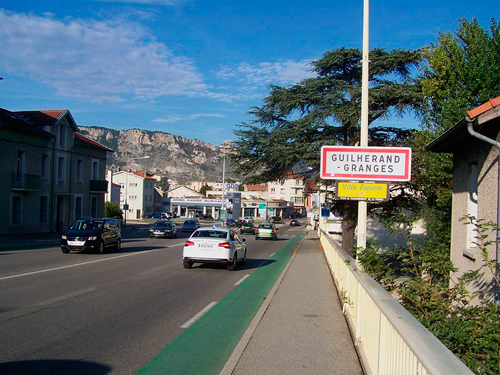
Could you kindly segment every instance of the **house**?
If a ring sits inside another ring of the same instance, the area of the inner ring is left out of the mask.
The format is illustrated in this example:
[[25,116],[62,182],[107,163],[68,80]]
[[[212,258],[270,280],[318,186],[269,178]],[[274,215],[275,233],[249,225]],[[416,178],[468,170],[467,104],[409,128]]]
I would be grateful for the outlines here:
[[155,179],[142,172],[124,171],[120,171],[113,174],[112,181],[120,186],[120,208],[123,209],[125,222],[128,219],[134,219],[134,220],[153,215],[154,211]]
[[283,216],[293,214],[303,216],[306,214],[306,210],[304,196],[304,188],[305,186],[303,176],[299,174],[289,173],[285,177],[283,181],[278,181],[268,182],[268,200],[273,201],[289,201],[291,209],[285,210],[281,210],[284,212]]
[[[490,269],[483,267],[481,252],[477,244],[477,235],[474,225],[464,223],[461,219],[467,215],[472,216],[479,220],[500,224],[500,172],[500,96],[466,113],[468,115],[425,147],[434,152],[453,154],[453,182],[451,260],[458,271],[452,274],[452,282],[469,270],[480,270],[480,278],[469,286],[470,291],[478,294],[478,301],[487,301],[499,296],[495,288],[494,276]],[[492,241],[487,248],[489,259],[500,260],[500,251],[498,242],[495,238],[497,232],[492,232],[488,238]]]
[[74,220],[84,216],[104,216],[104,195],[107,189],[105,178],[105,169],[107,154],[111,149],[80,134],[73,118],[68,110],[33,111],[13,112],[0,108],[0,170],[7,181],[0,188],[0,200],[7,209],[0,211],[0,233],[38,233],[62,231],[68,228]]

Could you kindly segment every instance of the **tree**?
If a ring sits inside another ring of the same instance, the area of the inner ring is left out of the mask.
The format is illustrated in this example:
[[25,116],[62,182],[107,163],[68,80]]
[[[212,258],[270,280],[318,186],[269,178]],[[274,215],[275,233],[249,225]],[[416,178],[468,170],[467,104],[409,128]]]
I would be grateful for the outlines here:
[[105,217],[108,217],[118,219],[123,219],[122,215],[122,211],[120,208],[119,203],[115,202],[105,202]]
[[[237,166],[236,172],[246,177],[246,181],[253,182],[280,180],[298,164],[305,168],[304,178],[309,178],[318,174],[320,149],[322,145],[355,145],[359,138],[359,130],[361,99],[361,67],[362,55],[361,50],[342,48],[327,53],[319,60],[312,62],[313,70],[317,76],[287,88],[271,86],[271,92],[264,100],[264,106],[252,108],[250,112],[255,118],[251,123],[242,123],[236,133],[238,139],[235,143],[232,161]],[[411,68],[417,65],[420,60],[420,51],[395,50],[390,52],[377,48],[370,52],[370,102],[369,121],[387,117],[394,113],[401,116],[407,110],[419,108],[421,97],[420,87],[411,79]],[[357,220],[357,203],[349,201],[332,202],[332,208],[343,216],[342,227],[342,240],[344,250],[350,251],[354,242],[354,231]],[[369,144],[376,145],[401,142],[409,133],[399,129],[378,127],[370,130]]]
[[166,177],[161,177],[160,182],[159,180],[158,186],[161,190],[165,192],[168,191],[170,186],[169,185],[168,178]]
[[425,50],[424,55],[427,63],[423,70],[421,78],[421,84],[426,100],[422,112],[425,125],[435,134],[439,134],[453,125],[465,116],[466,111],[488,101],[490,99],[498,96],[500,92],[500,24],[493,17],[489,33],[481,27],[475,18],[470,22],[464,19],[459,20],[459,26],[454,36],[451,32],[441,33],[438,38],[438,42]]
[[213,188],[213,187],[207,184],[203,184],[205,185],[201,185],[203,186],[201,187],[199,192],[204,195],[206,195],[206,192],[214,189]]

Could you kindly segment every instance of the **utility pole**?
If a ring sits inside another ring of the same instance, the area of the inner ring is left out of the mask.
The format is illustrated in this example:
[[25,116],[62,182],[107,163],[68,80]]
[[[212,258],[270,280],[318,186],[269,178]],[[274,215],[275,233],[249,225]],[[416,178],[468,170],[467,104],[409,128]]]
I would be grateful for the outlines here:
[[[363,23],[363,40],[362,63],[362,90],[361,117],[360,140],[360,147],[364,147],[368,146],[368,140],[369,88],[369,0],[364,0]],[[357,245],[358,248],[366,248],[367,211],[367,201],[358,201],[358,222]]]

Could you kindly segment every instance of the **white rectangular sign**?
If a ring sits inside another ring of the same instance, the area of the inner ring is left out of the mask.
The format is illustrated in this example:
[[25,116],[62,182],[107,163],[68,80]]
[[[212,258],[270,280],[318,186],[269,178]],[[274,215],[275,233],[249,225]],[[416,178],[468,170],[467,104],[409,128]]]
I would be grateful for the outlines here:
[[345,180],[395,181],[409,181],[411,178],[411,148],[397,147],[366,147],[344,146],[323,146],[321,149],[321,166],[320,177],[324,179]]

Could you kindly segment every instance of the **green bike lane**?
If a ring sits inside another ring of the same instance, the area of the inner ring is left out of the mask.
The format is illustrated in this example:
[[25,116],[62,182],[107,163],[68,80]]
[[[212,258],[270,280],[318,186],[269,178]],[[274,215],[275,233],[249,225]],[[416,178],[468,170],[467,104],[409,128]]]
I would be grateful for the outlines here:
[[198,375],[219,374],[223,368],[286,266],[290,260],[294,250],[300,243],[306,233],[302,232],[290,240],[279,250],[262,266],[258,269],[202,317],[159,353],[148,363],[138,371],[135,375],[167,375],[172,374],[179,375],[183,374]]

